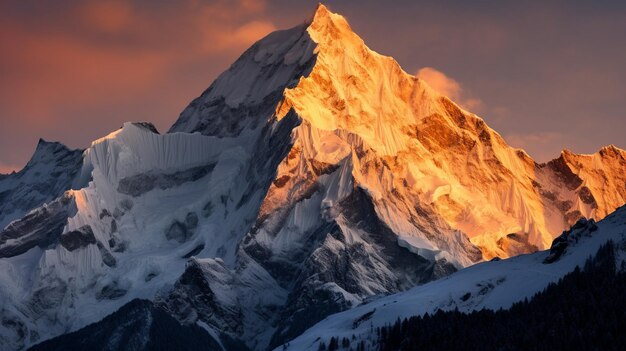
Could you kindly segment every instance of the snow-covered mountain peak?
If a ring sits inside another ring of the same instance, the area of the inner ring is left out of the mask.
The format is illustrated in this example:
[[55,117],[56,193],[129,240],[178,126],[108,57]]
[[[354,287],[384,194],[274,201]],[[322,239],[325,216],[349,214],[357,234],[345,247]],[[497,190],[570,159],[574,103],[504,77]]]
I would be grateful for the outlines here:
[[[445,226],[459,231],[482,249],[486,258],[505,256],[547,247],[555,235],[582,215],[599,218],[623,203],[622,189],[598,207],[607,209],[598,211],[577,200],[581,184],[573,181],[566,195],[557,184],[570,181],[572,171],[566,159],[575,158],[566,154],[548,167],[536,164],[525,152],[512,148],[478,116],[462,109],[448,98],[435,91],[425,82],[405,72],[393,58],[381,55],[368,48],[360,37],[354,33],[343,16],[331,12],[323,5],[319,5],[310,21],[300,26],[270,34],[252,46],[200,97],[192,102],[173,127],[172,131],[199,131],[204,134],[220,136],[238,136],[271,125],[294,112],[302,125],[295,129],[292,141],[304,159],[335,165],[343,164],[351,169],[345,171],[378,202],[377,211],[395,232],[407,237],[423,236],[426,227],[417,230],[414,225],[423,215],[407,215],[407,206],[396,207],[393,203],[417,203],[420,210],[433,213]],[[616,183],[589,188],[598,196],[621,183],[621,177]],[[609,162],[602,167],[611,169],[609,177],[621,167],[620,162]],[[593,171],[581,173],[579,178],[590,179],[599,173]],[[596,169],[602,162],[584,162],[586,169]],[[423,244],[430,249],[439,245]],[[422,243],[432,242],[433,236]]]
[[[355,37],[346,19],[342,16],[332,12],[324,5],[320,3],[317,7],[312,18],[309,22],[308,31],[311,34],[315,33],[320,36],[325,35],[333,39],[345,39],[345,37]],[[312,34],[313,39],[318,43],[322,43],[323,42],[320,37],[315,38]]]
[[[353,32],[345,18],[320,5],[311,20],[290,29],[273,32],[253,45],[186,108],[166,135],[147,123],[127,123],[109,135],[94,141],[86,151],[62,155],[51,173],[44,158],[57,152],[44,147],[29,171],[0,178],[0,210],[14,207],[15,200],[48,188],[55,180],[64,179],[57,191],[29,202],[25,212],[11,214],[15,220],[0,236],[0,302],[0,313],[10,317],[15,329],[5,337],[0,327],[0,345],[24,346],[97,320],[133,298],[151,298],[182,322],[202,324],[256,350],[283,343],[331,313],[348,309],[376,295],[406,290],[487,258],[512,256],[549,247],[554,237],[583,216],[600,219],[626,201],[624,152],[609,147],[592,156],[566,153],[546,164],[537,164],[524,151],[512,148],[479,117],[463,109],[414,76],[405,72],[394,59],[374,52]],[[54,174],[41,185],[39,175]]]
[[81,150],[72,150],[66,146],[59,142],[51,141],[47,141],[41,137],[38,141],[36,148],[33,154],[25,167],[27,168],[36,164],[49,161],[53,159],[62,153],[76,151],[83,151]]
[[81,163],[83,150],[71,150],[61,143],[48,141],[40,139],[31,158],[22,170],[0,177],[0,231],[12,221],[21,217],[31,210],[62,195],[65,190],[82,185],[76,179]]

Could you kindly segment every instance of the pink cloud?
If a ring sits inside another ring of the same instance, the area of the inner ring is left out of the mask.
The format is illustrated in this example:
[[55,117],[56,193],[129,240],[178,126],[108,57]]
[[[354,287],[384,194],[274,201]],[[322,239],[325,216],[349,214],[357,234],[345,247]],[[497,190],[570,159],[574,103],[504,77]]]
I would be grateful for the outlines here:
[[117,33],[132,25],[136,15],[133,11],[131,3],[111,1],[109,2],[85,2],[77,11],[77,15],[84,23],[84,25],[89,26],[106,33]]
[[472,112],[477,112],[482,108],[483,104],[481,100],[475,97],[469,97],[464,90],[459,82],[436,69],[431,67],[425,67],[418,70],[416,76],[421,79],[427,82],[433,89],[446,96],[464,108],[469,110]]
[[235,1],[218,0],[209,2],[186,0],[177,3],[161,2],[139,8],[137,3],[121,1],[90,1],[59,5],[60,10],[37,21],[25,22],[5,11],[0,11],[0,97],[2,109],[0,116],[0,161],[4,170],[12,170],[28,160],[38,137],[60,141],[72,147],[86,147],[90,141],[114,129],[126,120],[145,120],[154,122],[160,130],[166,130],[189,101],[208,86],[213,78],[254,42],[276,28],[266,12],[266,1],[239,0]]

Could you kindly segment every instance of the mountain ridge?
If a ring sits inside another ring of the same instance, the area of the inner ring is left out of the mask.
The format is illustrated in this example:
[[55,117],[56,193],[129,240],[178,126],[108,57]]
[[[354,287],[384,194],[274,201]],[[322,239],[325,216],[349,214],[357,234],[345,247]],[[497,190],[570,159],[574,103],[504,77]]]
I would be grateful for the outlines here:
[[[281,345],[332,313],[351,308],[375,296],[400,292],[442,277],[481,260],[520,254],[549,247],[554,237],[580,217],[602,217],[624,203],[624,151],[610,146],[591,156],[575,156],[565,153],[551,164],[539,165],[523,151],[512,148],[482,120],[433,90],[423,81],[402,71],[396,61],[369,50],[343,17],[319,5],[311,22],[273,33],[257,42],[185,109],[167,133],[160,135],[144,124],[130,123],[95,142],[82,154],[74,179],[82,185],[66,193],[72,211],[49,211],[45,204],[0,232],[0,238],[12,238],[8,244],[0,242],[0,252],[21,240],[28,251],[0,260],[0,310],[13,327],[0,327],[0,344],[18,349],[97,321],[135,298],[149,299],[184,324],[196,324],[219,330],[224,337],[245,343],[251,350]],[[53,223],[61,230],[44,234],[31,224]],[[43,245],[32,245],[30,238],[54,238]]]

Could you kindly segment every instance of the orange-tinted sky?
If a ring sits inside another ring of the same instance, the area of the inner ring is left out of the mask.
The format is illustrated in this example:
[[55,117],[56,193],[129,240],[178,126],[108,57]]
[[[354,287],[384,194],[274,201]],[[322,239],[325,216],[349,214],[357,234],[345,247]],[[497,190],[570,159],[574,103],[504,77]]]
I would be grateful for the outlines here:
[[[0,173],[21,168],[29,158],[39,138],[60,141],[72,147],[86,147],[91,141],[117,128],[125,121],[152,121],[162,131],[167,130],[188,102],[198,95],[252,43],[276,28],[286,28],[300,23],[311,14],[317,3],[313,1],[268,0],[204,1],[64,1],[4,0],[0,5]],[[603,145],[612,143],[626,148],[626,1],[584,2],[580,1],[526,2],[448,0],[434,2],[402,1],[334,0],[327,3],[331,10],[342,13],[372,49],[395,57],[407,71],[419,75],[483,118],[513,145],[523,147],[540,162],[556,157],[562,147],[583,153],[593,153]]]

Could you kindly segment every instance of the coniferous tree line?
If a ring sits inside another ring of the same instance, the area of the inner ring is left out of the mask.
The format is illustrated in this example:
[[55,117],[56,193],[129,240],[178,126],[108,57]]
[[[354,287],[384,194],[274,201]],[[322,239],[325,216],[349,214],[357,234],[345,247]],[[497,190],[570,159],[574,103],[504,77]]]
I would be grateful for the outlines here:
[[615,245],[611,241],[599,249],[594,258],[589,258],[582,270],[578,267],[556,283],[550,284],[544,291],[537,294],[530,300],[517,303],[507,310],[482,310],[467,314],[456,311],[443,312],[400,320],[392,325],[376,329],[380,351],[449,350],[626,350],[626,273],[623,267],[616,267]]

